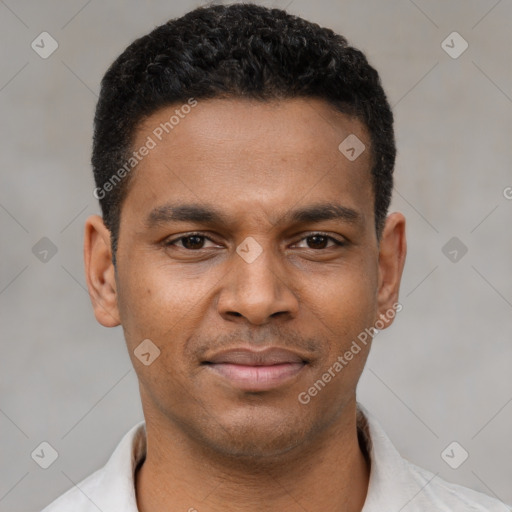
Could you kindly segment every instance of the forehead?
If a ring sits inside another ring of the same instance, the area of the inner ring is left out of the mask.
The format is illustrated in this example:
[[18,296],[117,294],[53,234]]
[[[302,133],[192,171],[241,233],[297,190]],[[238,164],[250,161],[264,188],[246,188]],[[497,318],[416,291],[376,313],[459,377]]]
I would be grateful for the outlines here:
[[[174,105],[163,108],[144,120],[137,129],[134,146],[135,150],[144,146],[151,148],[136,166],[126,201],[141,215],[161,203],[179,199],[218,205],[226,211],[255,206],[277,213],[300,201],[313,201],[326,200],[342,202],[345,206],[361,210],[365,217],[373,208],[370,137],[362,122],[337,111],[325,101],[311,98],[299,98],[265,102],[242,99],[198,100],[196,106]],[[356,156],[351,151],[355,141]]]

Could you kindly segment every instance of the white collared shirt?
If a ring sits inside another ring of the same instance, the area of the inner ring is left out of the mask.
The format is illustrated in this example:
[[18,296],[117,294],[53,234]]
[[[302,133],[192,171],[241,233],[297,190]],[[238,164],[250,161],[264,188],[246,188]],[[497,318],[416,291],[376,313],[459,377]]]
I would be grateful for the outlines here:
[[[401,457],[377,421],[359,404],[358,427],[364,438],[371,462],[370,480],[366,499],[362,512],[511,512],[512,509],[496,499],[475,491],[443,480],[427,470],[417,467]],[[146,439],[145,422],[142,421],[127,432],[104,467],[98,470],[70,489],[45,508],[42,512],[133,512],[138,512],[134,481],[135,469],[146,453]]]

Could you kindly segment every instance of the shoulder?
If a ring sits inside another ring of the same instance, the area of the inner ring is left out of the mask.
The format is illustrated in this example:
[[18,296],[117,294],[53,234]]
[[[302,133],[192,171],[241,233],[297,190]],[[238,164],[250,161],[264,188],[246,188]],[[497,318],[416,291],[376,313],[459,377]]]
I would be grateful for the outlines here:
[[405,461],[411,476],[422,488],[421,496],[419,501],[427,503],[431,506],[435,506],[440,510],[445,510],[449,511],[458,510],[470,512],[511,512],[512,509],[499,500],[469,488],[443,480],[435,474],[427,470],[409,462]]
[[116,511],[131,512],[137,512],[134,473],[138,463],[145,457],[146,449],[146,439],[145,422],[143,421],[134,426],[126,433],[105,465],[71,488],[42,510],[42,512],[99,512],[112,512]]
[[370,482],[364,512],[375,512],[383,510],[400,510],[404,512],[422,512],[435,510],[441,512],[512,512],[512,509],[499,500],[468,488],[448,482],[432,472],[415,465],[400,455],[376,419],[359,404],[358,427],[371,461]]

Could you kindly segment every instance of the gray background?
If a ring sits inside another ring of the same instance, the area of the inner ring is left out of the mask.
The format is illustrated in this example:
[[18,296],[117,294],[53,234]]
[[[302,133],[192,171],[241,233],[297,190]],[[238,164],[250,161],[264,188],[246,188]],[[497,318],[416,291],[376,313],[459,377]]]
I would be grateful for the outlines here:
[[[404,456],[446,479],[477,489],[512,504],[512,371],[512,221],[512,201],[505,197],[512,184],[512,5],[511,1],[375,0],[286,0],[260,3],[277,6],[338,31],[366,53],[379,72],[395,112],[398,153],[393,208],[406,214],[409,249],[401,293],[403,308],[392,327],[378,335],[359,388],[359,400],[374,413]],[[82,257],[83,224],[88,214],[99,213],[89,164],[93,113],[102,75],[113,59],[136,37],[200,4],[196,2],[142,1],[4,1],[0,2],[1,69],[0,74],[1,154],[0,219],[1,236],[0,307],[2,346],[0,380],[0,511],[37,511],[105,463],[122,436],[134,424],[143,419],[136,377],[125,348],[121,328],[105,329],[96,323],[85,287]],[[32,460],[31,453],[45,440],[58,450],[58,459],[45,471]],[[469,458],[455,471],[444,462],[440,453],[455,440],[469,453]],[[45,30],[60,44],[56,52],[44,60],[31,47],[31,42]],[[446,53],[440,43],[455,30],[470,44],[467,50],[455,60]],[[49,238],[59,251],[44,263],[31,249],[43,237]],[[454,263],[441,250],[455,236],[469,251]]]

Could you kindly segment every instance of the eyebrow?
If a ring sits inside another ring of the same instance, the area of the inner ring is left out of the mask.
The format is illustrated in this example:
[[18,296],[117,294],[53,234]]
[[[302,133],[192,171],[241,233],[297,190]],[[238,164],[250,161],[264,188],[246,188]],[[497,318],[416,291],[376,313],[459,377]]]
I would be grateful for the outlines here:
[[[230,218],[215,207],[192,203],[190,204],[167,204],[156,207],[150,212],[146,219],[146,227],[150,229],[158,225],[166,224],[176,222],[190,222],[213,225],[226,225],[230,223]],[[351,208],[329,202],[315,204],[290,211],[279,219],[279,223],[315,223],[328,220],[337,220],[353,224],[360,224],[363,220],[362,214]]]

